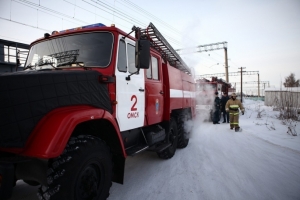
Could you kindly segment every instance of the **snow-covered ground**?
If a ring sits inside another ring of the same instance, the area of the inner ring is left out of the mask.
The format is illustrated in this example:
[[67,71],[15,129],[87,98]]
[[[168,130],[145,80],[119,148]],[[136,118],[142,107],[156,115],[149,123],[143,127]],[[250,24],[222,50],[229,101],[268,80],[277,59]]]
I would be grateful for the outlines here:
[[[243,199],[248,200],[300,200],[300,123],[294,123],[294,129],[299,136],[293,136],[287,133],[289,128],[275,117],[279,114],[270,107],[264,106],[262,101],[255,101],[246,99],[244,105],[246,109],[245,115],[240,116],[240,126],[244,129],[240,133],[229,129],[229,123],[216,125],[196,119],[189,145],[184,149],[178,149],[174,157],[168,160],[160,160],[154,152],[144,152],[133,157],[128,157],[126,161],[125,178],[125,183],[122,185],[114,183],[111,188],[109,200],[185,200],[239,200]],[[31,187],[19,180],[14,190],[12,200],[36,200],[36,187]]]

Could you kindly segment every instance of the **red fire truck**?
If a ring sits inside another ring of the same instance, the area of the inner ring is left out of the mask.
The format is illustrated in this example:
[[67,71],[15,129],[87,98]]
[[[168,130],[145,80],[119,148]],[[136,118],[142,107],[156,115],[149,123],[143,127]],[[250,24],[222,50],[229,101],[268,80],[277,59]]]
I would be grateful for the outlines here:
[[230,88],[231,88],[231,84],[222,79],[218,79],[217,77],[212,77],[211,80],[205,79],[206,78],[198,79],[196,81],[196,110],[197,114],[201,114],[205,116],[205,120],[211,120],[214,103],[215,96],[215,92],[218,92],[218,95],[220,99],[225,91],[227,94]]
[[[32,43],[24,71],[20,72],[0,74],[1,107],[0,122],[0,199],[6,199],[10,197],[14,186],[17,180],[23,180],[30,185],[41,185],[38,191],[39,199],[107,199],[112,181],[123,184],[125,157],[147,150],[155,152],[160,158],[167,159],[173,157],[177,148],[185,148],[189,141],[189,131],[184,126],[185,121],[193,119],[195,115],[195,85],[189,68],[152,23],[144,29],[133,27],[131,33],[124,32],[113,25],[109,27],[102,24],[96,24],[48,34]],[[130,36],[133,31],[136,37]]]

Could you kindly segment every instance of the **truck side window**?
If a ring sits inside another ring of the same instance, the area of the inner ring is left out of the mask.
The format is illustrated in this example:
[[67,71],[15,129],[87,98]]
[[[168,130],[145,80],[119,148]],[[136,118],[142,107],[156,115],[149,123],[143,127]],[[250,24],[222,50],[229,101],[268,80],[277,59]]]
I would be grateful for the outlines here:
[[150,62],[149,65],[150,65],[148,70],[147,68],[147,77],[148,79],[159,80],[158,65],[158,59],[155,57],[151,56]]
[[155,80],[159,80],[158,71],[158,59],[154,57],[151,56],[152,68],[152,78]]
[[128,67],[129,65],[128,69],[130,73],[133,73],[137,71],[136,67],[135,66],[135,47],[132,45],[128,43],[127,45],[128,59]]
[[119,42],[118,59],[117,67],[119,71],[123,72],[127,72],[127,66],[126,51],[126,47],[125,42],[124,40],[120,40]]

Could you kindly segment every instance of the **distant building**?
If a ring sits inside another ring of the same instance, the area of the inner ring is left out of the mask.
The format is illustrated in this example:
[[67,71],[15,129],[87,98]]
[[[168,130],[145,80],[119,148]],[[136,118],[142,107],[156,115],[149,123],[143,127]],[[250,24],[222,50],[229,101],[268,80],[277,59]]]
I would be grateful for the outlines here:
[[30,46],[29,44],[19,43],[20,42],[11,41],[0,39],[0,73],[7,72],[12,72],[22,70],[28,54]]

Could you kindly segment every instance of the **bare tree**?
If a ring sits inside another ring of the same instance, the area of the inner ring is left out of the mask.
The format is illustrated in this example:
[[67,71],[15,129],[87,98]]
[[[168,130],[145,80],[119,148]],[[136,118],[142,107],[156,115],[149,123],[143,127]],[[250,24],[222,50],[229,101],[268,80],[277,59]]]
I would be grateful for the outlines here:
[[299,79],[297,80],[295,79],[295,75],[296,74],[292,73],[287,77],[285,78],[285,82],[282,84],[286,87],[298,87],[300,86]]

